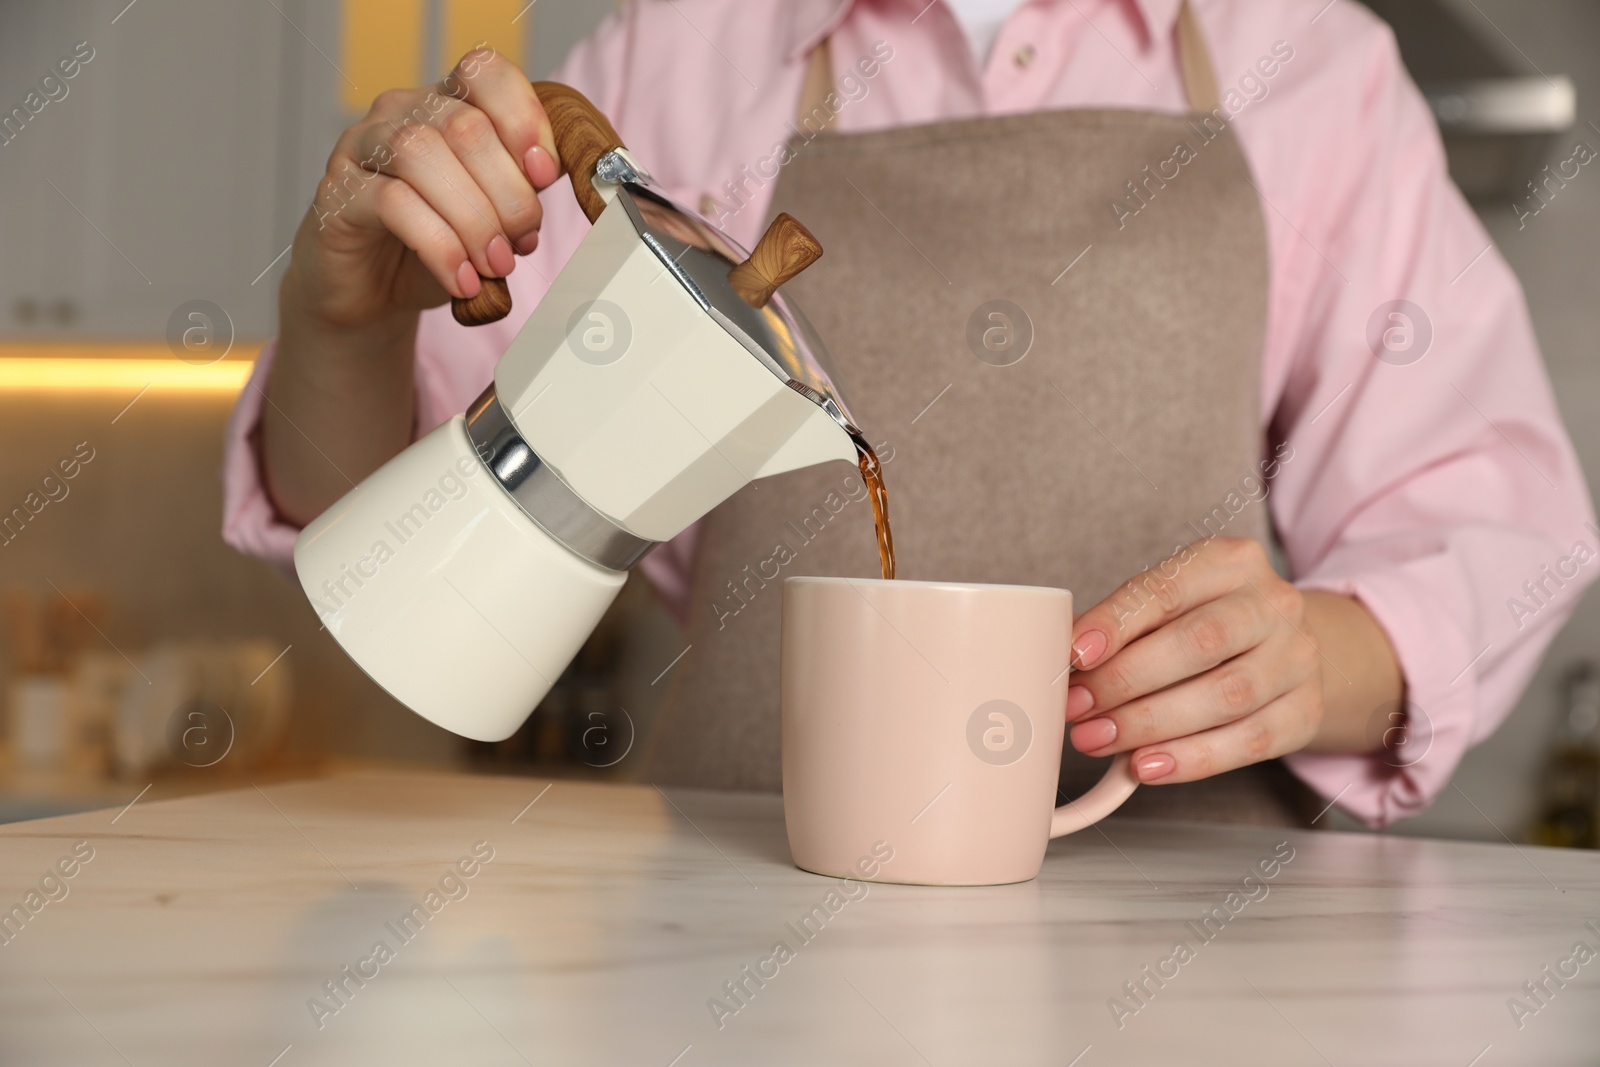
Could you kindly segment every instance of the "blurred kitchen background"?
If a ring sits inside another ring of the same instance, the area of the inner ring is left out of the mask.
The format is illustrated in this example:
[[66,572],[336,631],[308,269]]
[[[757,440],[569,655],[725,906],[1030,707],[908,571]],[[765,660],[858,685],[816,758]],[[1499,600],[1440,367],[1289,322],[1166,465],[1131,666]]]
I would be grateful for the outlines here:
[[[406,712],[343,657],[297,589],[267,565],[235,555],[220,539],[222,428],[254,354],[274,327],[274,297],[290,240],[337,135],[383,88],[433,81],[470,47],[486,41],[540,78],[614,6],[607,0],[90,0],[66,5],[0,0],[0,116],[37,92],[47,103],[0,134],[0,516],[21,505],[28,517],[0,530],[0,591],[7,629],[0,647],[0,821],[131,802],[148,785],[160,796],[380,762],[629,777],[654,717],[655,680],[683,647],[676,627],[637,577],[562,682],[517,736],[497,746],[467,743]],[[1600,476],[1600,367],[1592,356],[1600,303],[1591,242],[1600,231],[1600,179],[1590,174],[1545,186],[1546,167],[1600,147],[1600,5],[1584,0],[1374,0],[1445,129],[1454,174],[1523,283],[1565,417],[1592,479]],[[1590,594],[1558,640],[1509,724],[1467,757],[1450,789],[1429,812],[1389,833],[1595,845],[1600,713],[1600,594]]]

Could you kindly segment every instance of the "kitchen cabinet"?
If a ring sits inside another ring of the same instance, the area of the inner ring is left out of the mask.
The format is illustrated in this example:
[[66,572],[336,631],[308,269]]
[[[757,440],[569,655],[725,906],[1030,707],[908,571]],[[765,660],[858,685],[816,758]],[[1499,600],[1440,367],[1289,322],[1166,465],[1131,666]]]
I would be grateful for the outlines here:
[[[342,108],[341,4],[296,0],[96,0],[70,4],[0,4],[0,116],[22,107],[27,121],[15,120],[0,148],[0,334],[28,340],[162,338],[172,312],[187,301],[208,300],[225,310],[240,338],[270,335],[286,250],[339,132],[353,117]],[[531,34],[527,66],[543,74],[612,7],[606,0],[529,8],[511,32]],[[73,78],[59,82],[55,65],[82,41],[93,54]],[[421,5],[427,34],[441,23],[444,0]],[[27,114],[31,92],[38,114]]]
[[[163,336],[169,314],[186,300],[207,299],[225,308],[241,332],[258,335],[268,329],[271,288],[250,283],[275,253],[283,214],[276,193],[281,152],[292,131],[280,99],[292,67],[283,17],[268,3],[240,0],[118,3],[0,5],[0,105],[8,113],[46,95],[42,85],[58,93],[0,146],[0,249],[0,331],[29,338]],[[59,60],[81,44],[87,60],[70,81],[53,78]]]

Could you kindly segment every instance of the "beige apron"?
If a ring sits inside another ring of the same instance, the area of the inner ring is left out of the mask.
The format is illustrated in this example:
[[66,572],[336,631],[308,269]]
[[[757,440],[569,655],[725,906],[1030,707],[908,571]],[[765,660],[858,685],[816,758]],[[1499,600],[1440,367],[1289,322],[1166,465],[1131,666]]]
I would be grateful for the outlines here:
[[[1193,117],[1114,109],[1041,112],[795,140],[771,208],[801,218],[826,249],[822,261],[786,287],[829,345],[847,405],[884,459],[901,578],[1061,586],[1082,611],[1179,546],[1209,534],[1266,538],[1266,505],[1254,501],[1264,452],[1257,405],[1269,277],[1263,221],[1245,159],[1216,109],[1216,89],[1206,51],[1186,3],[1176,31]],[[872,517],[856,472],[831,464],[766,479],[737,493],[704,520],[689,605],[689,652],[674,670],[647,762],[651,780],[677,785],[779,790],[779,628],[782,578],[798,574],[878,576]],[[1314,799],[1275,761],[1197,783],[1140,789],[1123,810],[1136,816],[1302,824]],[[1067,746],[1061,778],[1067,796],[1083,791],[1104,766]],[[824,49],[805,90],[807,104],[828,84]]]

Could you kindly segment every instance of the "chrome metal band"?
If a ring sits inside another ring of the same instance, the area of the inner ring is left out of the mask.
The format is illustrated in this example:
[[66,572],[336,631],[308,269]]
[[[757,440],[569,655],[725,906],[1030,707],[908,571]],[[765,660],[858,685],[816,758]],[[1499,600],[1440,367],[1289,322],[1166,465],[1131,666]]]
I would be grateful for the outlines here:
[[467,431],[479,456],[499,483],[537,525],[557,541],[587,561],[614,571],[627,571],[660,543],[634,535],[592,507],[563,482],[522,439],[497,397],[492,383],[465,413]]

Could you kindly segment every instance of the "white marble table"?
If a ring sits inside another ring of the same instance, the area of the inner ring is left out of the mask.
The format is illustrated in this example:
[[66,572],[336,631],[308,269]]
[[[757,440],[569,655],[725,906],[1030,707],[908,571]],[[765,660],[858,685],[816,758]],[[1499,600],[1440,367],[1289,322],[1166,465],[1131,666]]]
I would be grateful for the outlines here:
[[[312,1065],[724,1064],[1021,1065],[1191,1064],[1485,1066],[1600,1064],[1600,958],[1537,1002],[1522,989],[1584,942],[1600,951],[1600,856],[1328,833],[1118,822],[1054,843],[1038,881],[988,890],[844,885],[790,867],[777,798],[558,781],[390,773],[160,801],[153,792],[119,815],[115,809],[0,827],[0,909],[19,903],[60,860],[72,871],[0,950],[0,1065]],[[1271,879],[1244,880],[1252,867],[1293,850]],[[476,845],[494,858],[446,878]],[[1199,935],[1198,923],[1214,905],[1229,917]],[[1515,1021],[1507,999],[1519,996],[1538,1011]],[[88,841],[94,858],[73,866],[77,841]],[[827,919],[796,928],[815,905]],[[743,980],[747,991],[736,1001],[724,984]],[[346,992],[336,1000],[323,985],[339,978]],[[1135,1001],[1123,986],[1135,980],[1148,991]],[[426,921],[398,922],[417,905]]]

